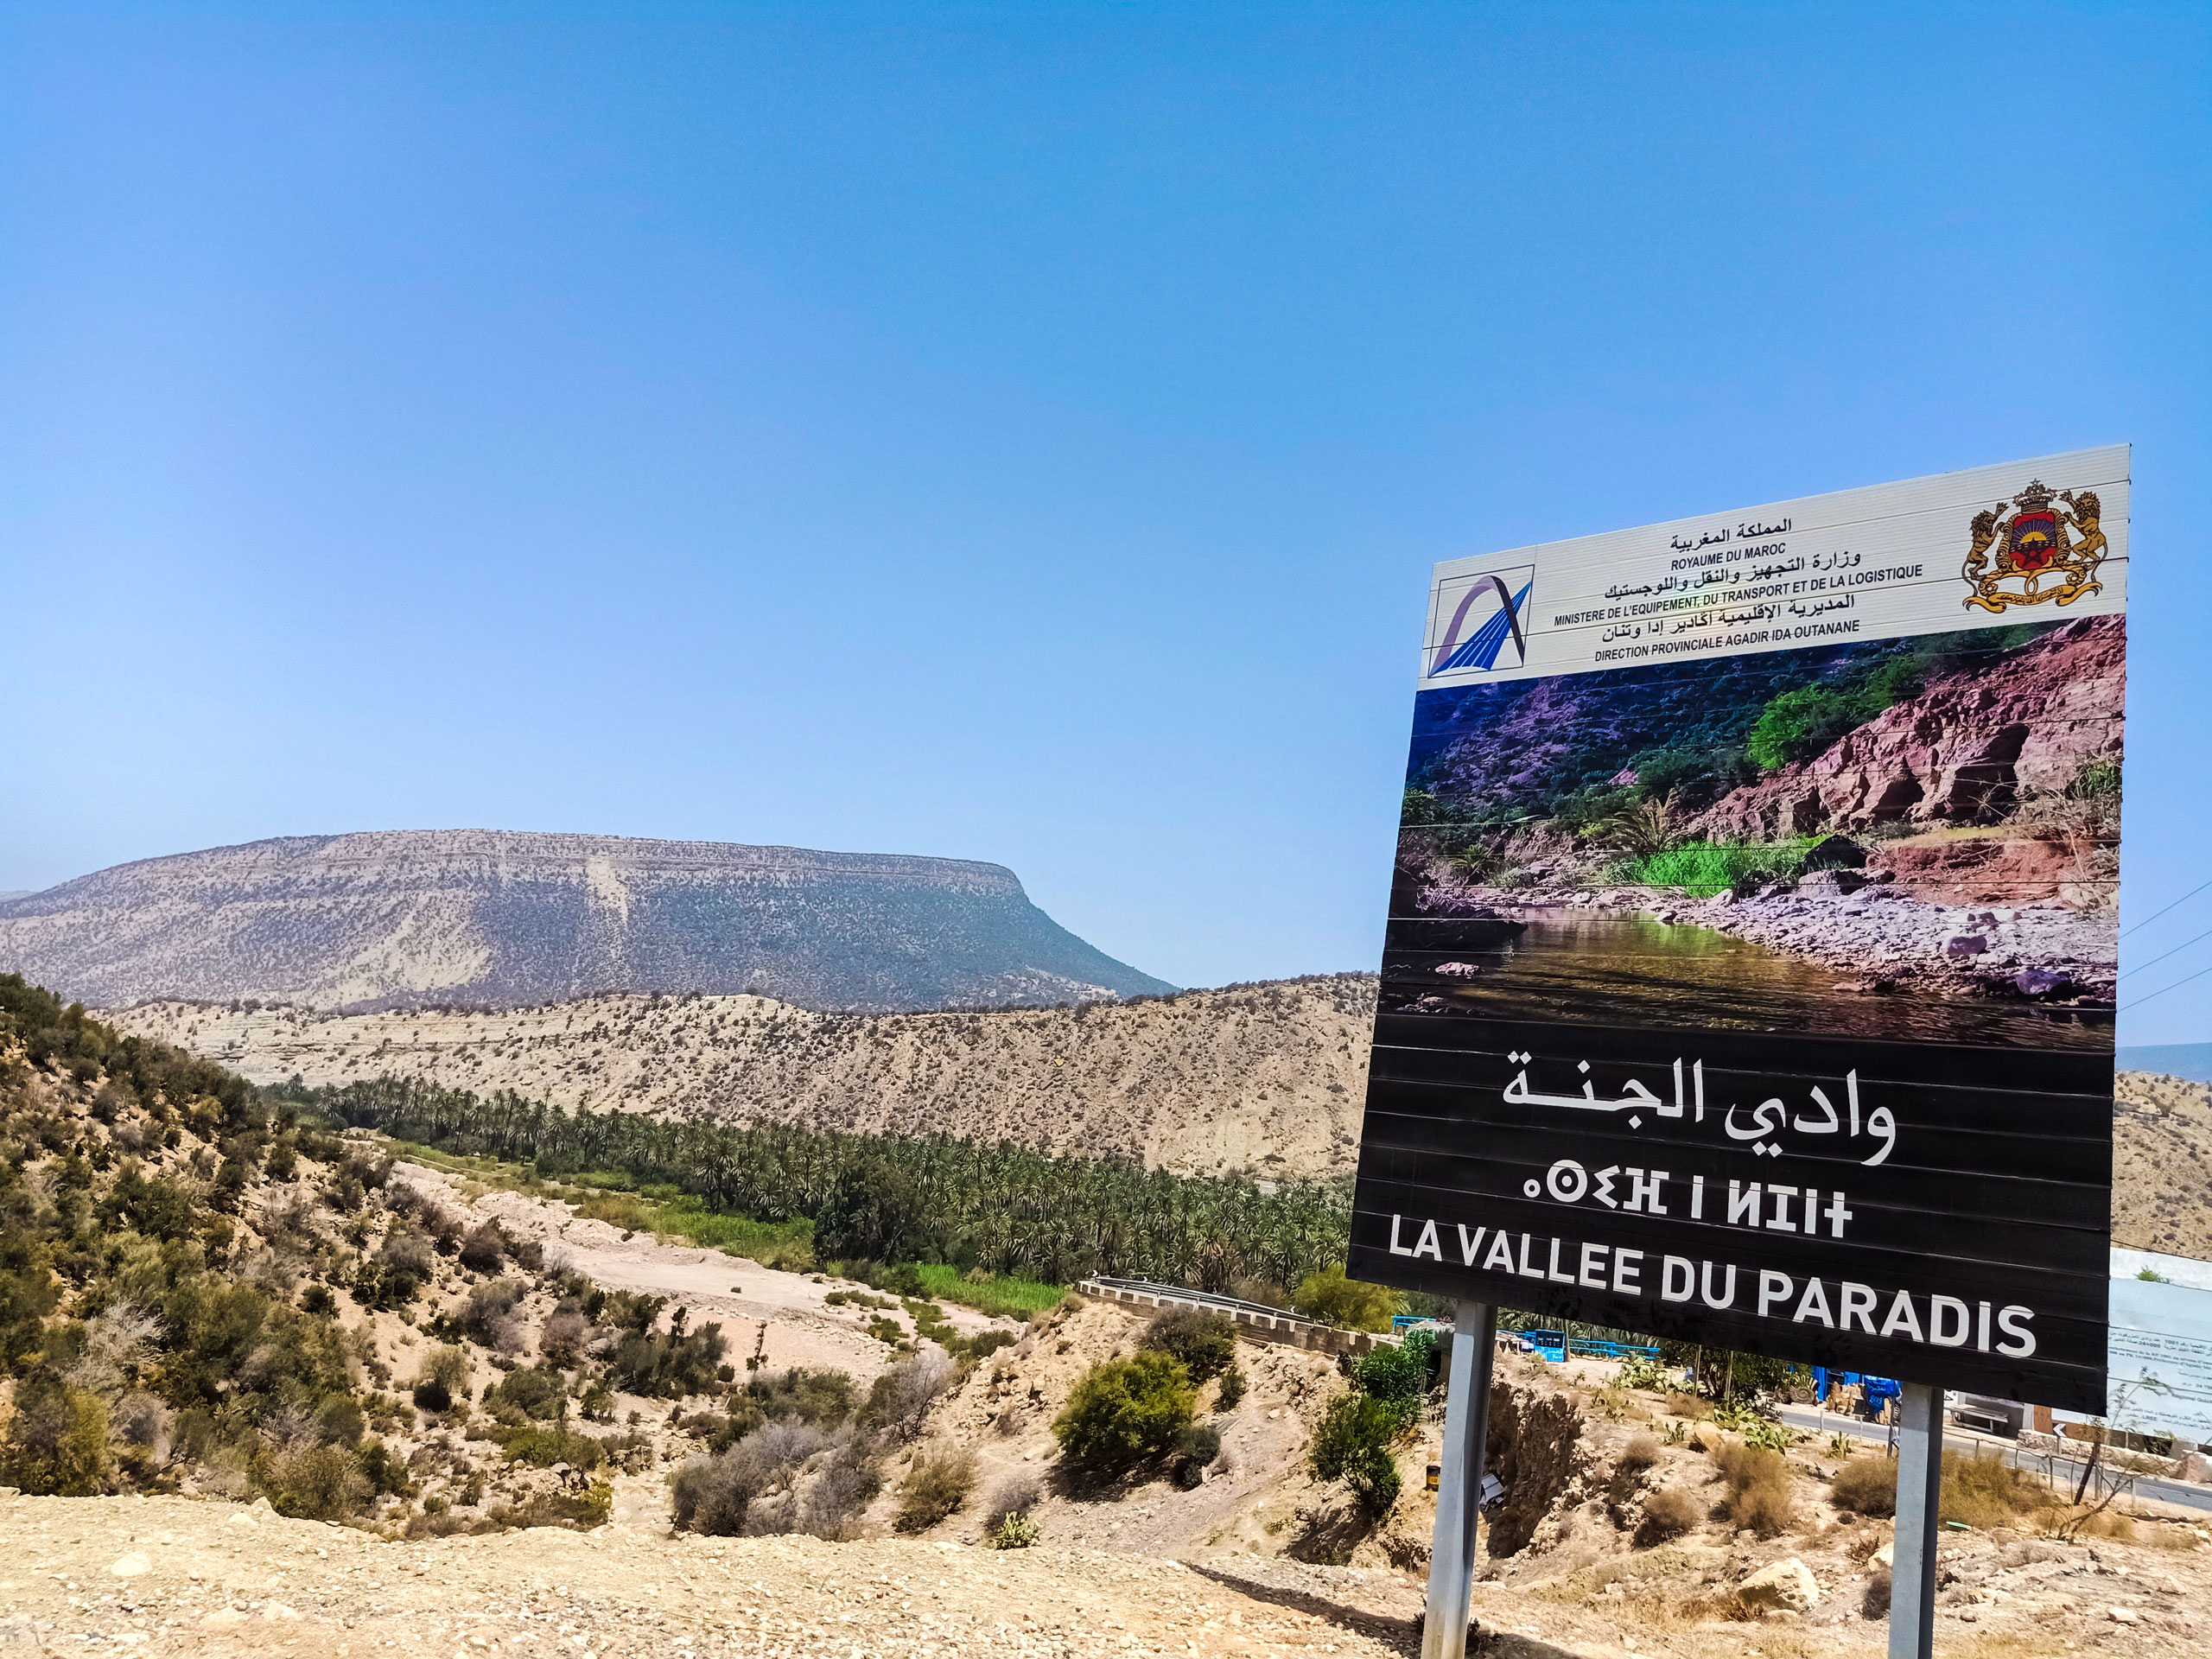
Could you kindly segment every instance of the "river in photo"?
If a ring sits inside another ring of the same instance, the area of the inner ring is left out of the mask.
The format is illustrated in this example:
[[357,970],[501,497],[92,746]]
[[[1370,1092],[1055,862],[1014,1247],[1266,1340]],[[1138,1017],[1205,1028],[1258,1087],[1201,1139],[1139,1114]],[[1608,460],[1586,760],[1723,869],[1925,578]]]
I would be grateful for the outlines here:
[[1530,910],[1516,918],[1522,925],[1415,922],[1391,926],[1392,945],[1409,947],[1421,932],[1468,930],[1460,939],[1420,938],[1426,949],[1386,949],[1384,1007],[1405,1008],[1421,997],[1440,998],[1468,1013],[1526,1020],[1562,1020],[1616,1026],[1740,1029],[1833,1037],[2082,1050],[2109,1049],[2113,1038],[2111,1015],[2016,1001],[1944,999],[1906,985],[1882,995],[1840,988],[1853,975],[1703,926],[1661,921],[1638,911]]

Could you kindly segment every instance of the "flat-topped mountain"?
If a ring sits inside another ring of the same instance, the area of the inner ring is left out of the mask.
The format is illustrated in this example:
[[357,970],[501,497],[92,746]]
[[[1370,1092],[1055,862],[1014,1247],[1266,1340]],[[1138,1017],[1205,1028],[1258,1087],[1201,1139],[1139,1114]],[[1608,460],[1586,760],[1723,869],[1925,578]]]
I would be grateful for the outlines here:
[[110,1008],[154,998],[277,1001],[319,1009],[526,1006],[611,992],[759,994],[810,1008],[870,1010],[1036,1004],[1166,992],[1173,988],[1103,954],[1037,909],[1012,871],[995,864],[949,859],[567,834],[444,830],[281,838],[120,865],[0,904],[0,971],[17,971],[70,997]]

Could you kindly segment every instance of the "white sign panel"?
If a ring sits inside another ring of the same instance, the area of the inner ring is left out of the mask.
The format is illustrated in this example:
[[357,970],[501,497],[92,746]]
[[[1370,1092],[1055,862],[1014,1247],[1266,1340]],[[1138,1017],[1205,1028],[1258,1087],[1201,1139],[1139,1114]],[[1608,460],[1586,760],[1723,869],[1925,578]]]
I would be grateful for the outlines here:
[[1420,671],[1420,690],[1976,627],[2012,620],[2124,614],[2126,608],[2129,450],[2121,445],[1806,498],[1447,562],[1435,568]]

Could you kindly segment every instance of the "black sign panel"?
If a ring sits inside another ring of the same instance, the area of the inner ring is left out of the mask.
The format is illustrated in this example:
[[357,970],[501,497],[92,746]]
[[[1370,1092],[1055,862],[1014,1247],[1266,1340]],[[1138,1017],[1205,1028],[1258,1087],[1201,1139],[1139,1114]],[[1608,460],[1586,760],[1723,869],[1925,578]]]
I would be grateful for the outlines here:
[[[1356,1277],[1573,1319],[2092,1413],[2105,1411],[2124,585],[2124,451],[2037,463],[2081,471],[2064,488],[2004,468],[1439,566],[1433,593],[1385,948],[1348,1266]],[[1911,538],[1987,539],[2022,515],[2069,560],[2061,579],[1949,580]]]
[[2112,1062],[2102,1055],[1728,1033],[1717,1041],[1698,1033],[1387,1013],[1377,1020],[1350,1264],[1356,1276],[1567,1318],[2088,1411],[2104,1409]]

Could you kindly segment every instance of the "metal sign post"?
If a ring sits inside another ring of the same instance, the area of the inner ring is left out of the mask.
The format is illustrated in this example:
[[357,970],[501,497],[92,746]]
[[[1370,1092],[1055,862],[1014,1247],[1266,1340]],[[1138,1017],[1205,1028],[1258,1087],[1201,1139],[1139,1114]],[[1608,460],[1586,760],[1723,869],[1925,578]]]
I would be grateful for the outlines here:
[[1446,1422],[1421,1659],[1465,1659],[1497,1319],[1494,1305],[1463,1300],[1456,1303],[1449,1371]]
[[1902,1421],[1897,1434],[1897,1478],[1888,1648],[1889,1659],[1931,1659],[1943,1433],[1943,1389],[1927,1384],[1905,1382],[1898,1403]]

